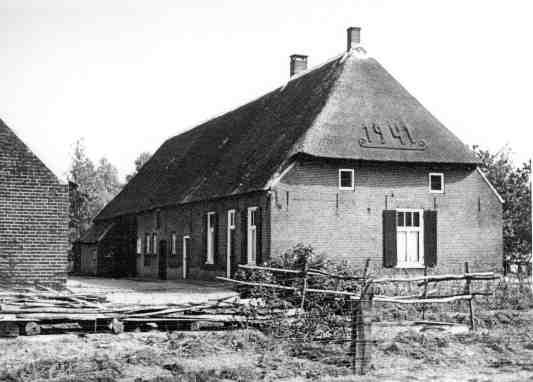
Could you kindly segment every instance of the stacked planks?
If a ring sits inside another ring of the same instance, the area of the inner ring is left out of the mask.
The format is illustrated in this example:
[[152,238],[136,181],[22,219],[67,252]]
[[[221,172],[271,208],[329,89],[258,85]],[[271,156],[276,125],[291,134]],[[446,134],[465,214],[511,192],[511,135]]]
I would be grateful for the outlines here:
[[119,304],[109,302],[104,295],[74,293],[67,289],[57,290],[44,286],[0,286],[0,337],[15,337],[20,334],[33,335],[41,333],[41,329],[73,325],[76,330],[91,331],[110,330],[115,333],[120,333],[126,329],[140,329],[147,326],[168,329],[195,330],[205,328],[227,328],[258,324],[280,318],[297,314],[295,309],[265,309],[258,305],[257,301],[241,299],[235,296],[194,303],[148,305],[142,304]]

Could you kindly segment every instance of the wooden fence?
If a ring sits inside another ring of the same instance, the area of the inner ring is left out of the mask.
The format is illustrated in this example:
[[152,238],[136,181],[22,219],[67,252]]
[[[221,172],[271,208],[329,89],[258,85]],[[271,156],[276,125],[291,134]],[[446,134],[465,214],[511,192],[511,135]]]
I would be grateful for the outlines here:
[[[294,286],[254,281],[239,280],[223,277],[216,277],[220,280],[246,286],[298,292],[301,296],[300,313],[304,310],[306,298],[309,294],[325,294],[343,298],[349,301],[351,313],[351,326],[350,349],[348,353],[351,359],[351,366],[354,373],[361,375],[366,373],[370,365],[373,340],[371,338],[372,325],[366,317],[372,310],[375,303],[412,304],[421,304],[423,321],[425,318],[426,306],[430,304],[449,303],[459,301],[465,301],[468,305],[470,329],[475,330],[475,320],[474,297],[479,296],[487,296],[492,294],[485,291],[472,291],[472,281],[500,279],[497,275],[491,272],[471,273],[467,261],[464,265],[464,274],[453,274],[429,275],[425,267],[423,276],[403,277],[384,277],[380,278],[372,277],[369,272],[370,260],[367,260],[362,274],[357,276],[350,276],[329,273],[323,270],[310,268],[305,262],[300,269],[290,269],[258,266],[252,265],[239,265],[240,268],[249,272],[262,271],[277,273],[290,274],[293,280],[298,280],[301,286]],[[379,295],[374,293],[374,286],[386,284],[400,284],[403,283],[414,283],[423,289],[422,294],[407,296],[397,296]],[[308,288],[310,276],[323,277],[339,280],[346,280],[356,283],[358,292],[342,290]],[[429,291],[429,286],[447,281],[464,281],[464,287],[461,293],[435,295],[434,291]]]

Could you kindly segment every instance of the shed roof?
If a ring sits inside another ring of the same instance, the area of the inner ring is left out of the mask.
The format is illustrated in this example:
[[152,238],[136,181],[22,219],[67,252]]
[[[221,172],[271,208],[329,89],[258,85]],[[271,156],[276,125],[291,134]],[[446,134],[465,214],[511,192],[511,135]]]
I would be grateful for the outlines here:
[[477,164],[478,160],[471,151],[412,96],[373,58],[367,56],[365,51],[358,47],[319,66],[294,77],[284,85],[247,104],[208,121],[184,133],[167,140],[129,183],[100,213],[96,219],[104,219],[173,204],[180,204],[264,189],[270,179],[296,154],[305,154],[317,157],[375,161]]
[[113,227],[115,224],[112,222],[104,222],[100,224],[92,224],[89,228],[81,237],[77,242],[84,244],[95,244],[101,241]]

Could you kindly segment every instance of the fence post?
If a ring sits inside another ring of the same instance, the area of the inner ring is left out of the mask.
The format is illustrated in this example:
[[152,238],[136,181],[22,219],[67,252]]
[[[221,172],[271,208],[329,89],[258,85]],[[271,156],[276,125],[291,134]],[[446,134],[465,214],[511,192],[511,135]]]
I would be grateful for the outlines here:
[[[469,305],[470,321],[470,329],[475,332],[475,323],[474,314],[473,301],[473,297],[474,296],[470,297],[468,301]],[[466,277],[465,294],[471,295],[471,279]],[[469,266],[468,262],[464,262],[465,270],[465,275],[469,273]]]
[[302,293],[301,304],[300,309],[299,316],[301,315],[304,309],[305,299],[306,295],[308,271],[308,261],[306,257],[305,257],[303,261],[304,261],[302,267],[303,280]]
[[367,293],[372,283],[367,280],[370,259],[367,259],[366,262],[362,280],[361,292],[360,295],[359,300],[355,300],[355,307],[352,299],[352,332],[351,341],[352,369],[354,374],[363,375],[365,374],[370,363],[371,355],[370,339],[369,338],[371,332],[370,325],[367,333],[363,308],[363,304],[368,303],[371,308],[372,293]]
[[[427,295],[428,283],[427,279],[424,279],[424,286],[423,295],[423,299],[426,299]],[[425,320],[426,304],[422,304],[422,320]],[[424,268],[424,277],[427,277],[427,265],[425,265]]]

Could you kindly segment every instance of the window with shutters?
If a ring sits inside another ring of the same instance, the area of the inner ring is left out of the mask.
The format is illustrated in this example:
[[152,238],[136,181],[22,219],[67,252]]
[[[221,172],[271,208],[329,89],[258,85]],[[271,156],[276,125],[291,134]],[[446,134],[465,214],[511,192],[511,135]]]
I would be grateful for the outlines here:
[[396,266],[401,268],[418,267],[424,266],[424,243],[423,210],[407,209],[398,209],[396,212],[396,226],[397,236],[396,240],[397,252],[397,262]]
[[207,212],[207,220],[206,224],[207,224],[206,230],[207,238],[207,245],[206,252],[207,250],[206,259],[206,264],[214,264],[215,244],[215,236],[216,228],[215,224],[216,212]]
[[354,170],[352,169],[339,169],[339,189],[344,190],[353,190],[355,185],[354,178]]
[[429,173],[429,191],[432,193],[444,193],[444,174],[442,173]]
[[247,230],[247,260],[248,264],[256,265],[257,257],[257,219],[258,207],[249,207],[247,211],[247,223],[248,221]]

